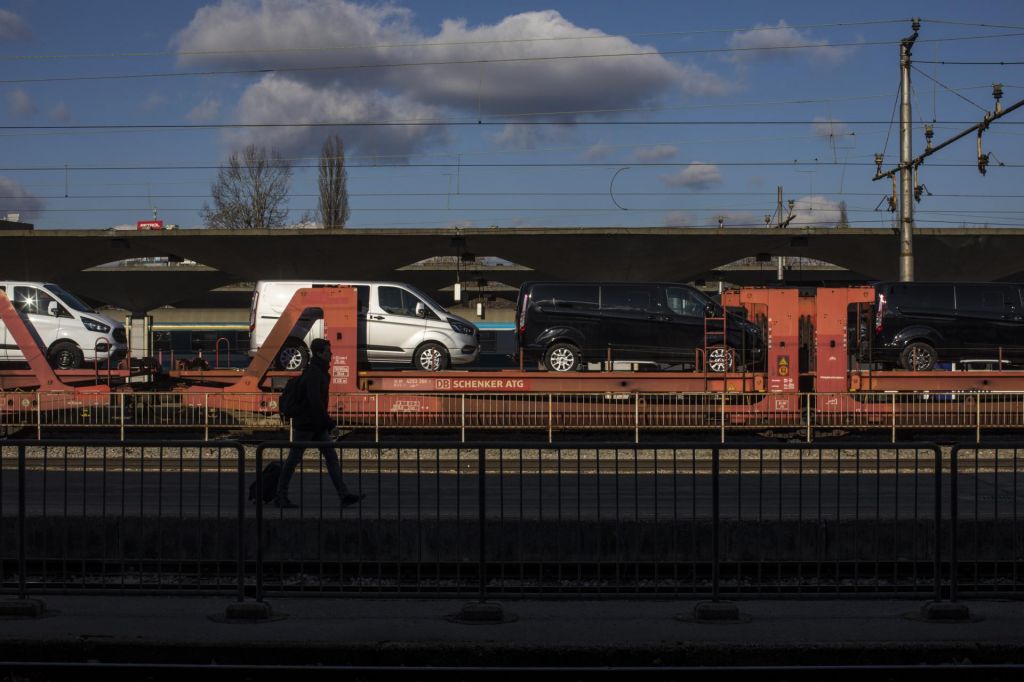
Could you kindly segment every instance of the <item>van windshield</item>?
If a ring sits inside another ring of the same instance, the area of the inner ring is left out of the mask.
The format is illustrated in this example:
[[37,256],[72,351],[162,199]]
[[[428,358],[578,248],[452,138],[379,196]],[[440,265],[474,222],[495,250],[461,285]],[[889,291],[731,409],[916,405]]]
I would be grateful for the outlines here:
[[97,312],[88,305],[70,293],[64,290],[56,284],[44,284],[44,288],[53,294],[64,303],[76,311],[87,313],[94,313]]

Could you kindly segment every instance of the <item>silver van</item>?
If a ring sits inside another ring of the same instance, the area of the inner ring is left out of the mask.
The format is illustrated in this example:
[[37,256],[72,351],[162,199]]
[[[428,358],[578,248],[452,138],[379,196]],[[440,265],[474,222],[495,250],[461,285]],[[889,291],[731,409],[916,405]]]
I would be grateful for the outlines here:
[[[359,345],[370,363],[411,363],[416,370],[439,371],[451,366],[474,362],[479,356],[479,332],[472,323],[447,311],[423,292],[409,285],[393,282],[290,281],[258,281],[253,295],[250,314],[250,356],[256,354],[298,289],[334,286],[352,286],[358,291]],[[300,370],[308,363],[310,340],[323,336],[323,320],[302,317],[285,345],[278,353],[275,364],[279,369]]]
[[[33,327],[47,353],[50,364],[57,369],[73,369],[81,367],[87,362],[99,361],[103,365],[120,361],[126,355],[126,334],[124,325],[98,313],[85,303],[57,285],[51,283],[20,281],[0,281],[0,291],[4,292],[23,319]],[[0,321],[0,361],[15,362],[25,361],[24,355],[4,324]]]

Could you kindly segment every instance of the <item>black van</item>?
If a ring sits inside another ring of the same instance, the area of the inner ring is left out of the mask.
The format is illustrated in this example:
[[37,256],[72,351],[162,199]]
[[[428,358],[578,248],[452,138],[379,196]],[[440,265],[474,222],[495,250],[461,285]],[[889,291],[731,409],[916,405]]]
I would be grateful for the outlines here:
[[528,282],[520,287],[516,315],[518,349],[529,363],[541,361],[548,370],[559,371],[577,371],[584,363],[606,361],[610,349],[612,360],[647,361],[669,364],[694,364],[718,372],[753,366],[762,358],[763,338],[760,328],[736,314],[725,312],[719,304],[691,286],[669,283]]
[[862,360],[910,370],[924,371],[933,369],[937,363],[1001,358],[1014,364],[1024,362],[1024,302],[1021,285],[1006,283],[922,283],[888,282],[876,284],[873,327],[869,323],[861,326],[859,350]]

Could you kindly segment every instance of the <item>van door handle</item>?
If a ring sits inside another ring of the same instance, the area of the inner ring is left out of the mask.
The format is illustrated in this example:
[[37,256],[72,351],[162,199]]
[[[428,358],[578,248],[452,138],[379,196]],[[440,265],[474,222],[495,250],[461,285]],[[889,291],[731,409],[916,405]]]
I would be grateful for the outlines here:
[[385,316],[379,315],[369,315],[368,317],[371,319],[378,320],[382,320],[386,319]]
[[647,320],[666,321],[670,321],[671,318],[669,316],[659,315],[648,315]]

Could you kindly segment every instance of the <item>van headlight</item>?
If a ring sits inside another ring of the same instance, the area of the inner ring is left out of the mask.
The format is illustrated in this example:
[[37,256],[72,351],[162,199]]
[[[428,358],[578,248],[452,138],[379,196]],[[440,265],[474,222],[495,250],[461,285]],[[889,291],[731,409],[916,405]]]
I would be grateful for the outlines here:
[[448,318],[448,321],[452,329],[457,333],[465,335],[472,335],[476,332],[473,326],[452,318]]
[[80,319],[87,330],[100,333],[109,333],[111,328],[107,325],[92,319],[84,317]]

